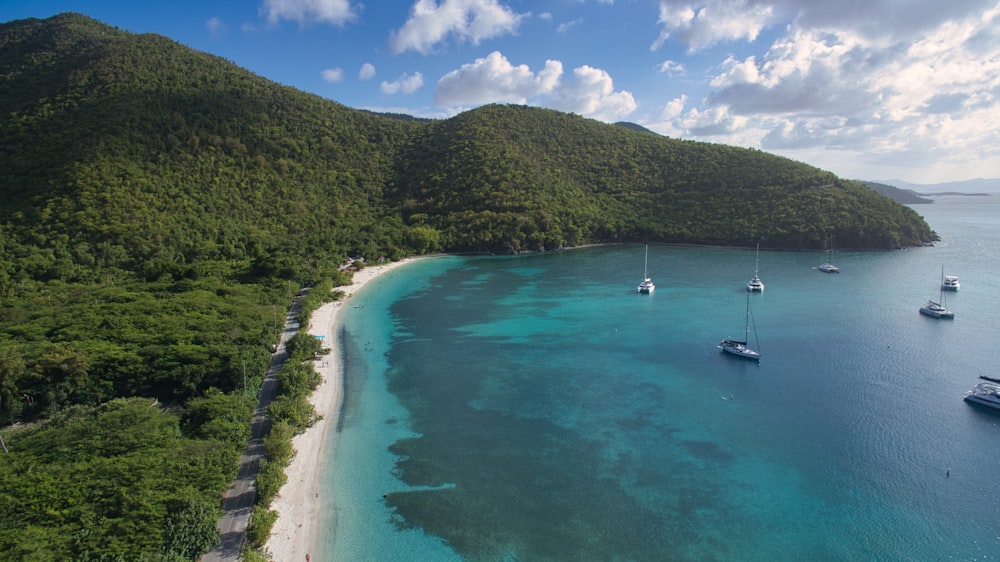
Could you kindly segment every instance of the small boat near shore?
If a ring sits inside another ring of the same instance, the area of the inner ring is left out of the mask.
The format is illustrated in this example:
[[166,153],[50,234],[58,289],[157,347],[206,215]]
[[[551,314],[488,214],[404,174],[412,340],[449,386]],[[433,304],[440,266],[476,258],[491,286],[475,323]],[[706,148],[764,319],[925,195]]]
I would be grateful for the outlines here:
[[[839,267],[835,265],[830,261],[828,261],[816,267],[818,271],[826,273],[839,273],[840,271]],[[833,238],[831,234],[830,241],[830,247],[827,252],[832,259],[833,251]]]
[[974,388],[966,393],[964,400],[969,403],[976,404],[998,410],[1000,410],[1000,384],[993,382],[983,382],[977,384]]
[[943,290],[954,291],[958,291],[960,288],[960,283],[957,275],[944,275],[942,286]]
[[637,285],[637,294],[652,294],[655,290],[655,285],[648,273],[648,245],[646,245],[645,254],[644,277],[642,281]]
[[747,284],[747,290],[751,292],[764,292],[764,285],[758,274],[759,262],[759,243],[756,250],[757,256],[755,262],[755,267],[754,274],[750,281]]

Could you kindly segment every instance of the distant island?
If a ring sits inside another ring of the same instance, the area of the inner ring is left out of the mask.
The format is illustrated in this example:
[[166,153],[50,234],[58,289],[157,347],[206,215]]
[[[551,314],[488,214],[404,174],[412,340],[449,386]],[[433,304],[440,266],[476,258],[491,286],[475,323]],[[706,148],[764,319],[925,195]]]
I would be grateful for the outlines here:
[[921,196],[921,194],[909,189],[904,189],[883,183],[863,180],[856,180],[865,185],[866,185],[877,192],[890,198],[899,203],[906,204],[929,204],[934,201]]
[[985,196],[1000,195],[1000,178],[979,178],[975,179],[927,184],[914,183],[899,179],[878,180],[879,183],[886,184],[924,196]]

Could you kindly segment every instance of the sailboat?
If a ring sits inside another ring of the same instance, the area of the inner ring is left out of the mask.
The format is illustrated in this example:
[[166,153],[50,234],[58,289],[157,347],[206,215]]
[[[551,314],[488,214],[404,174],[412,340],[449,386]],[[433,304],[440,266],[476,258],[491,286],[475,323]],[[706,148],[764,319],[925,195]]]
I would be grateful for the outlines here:
[[648,243],[645,250],[645,260],[643,281],[638,284],[637,289],[637,294],[652,294],[655,289],[655,285],[648,273]]
[[[750,306],[750,292],[748,291],[746,297],[745,332],[744,341],[740,341],[728,339],[723,340],[718,347],[723,351],[739,357],[759,361],[762,354],[748,347],[747,337],[749,334],[751,326],[750,317],[751,319]],[[757,339],[756,329],[754,325],[755,344],[759,349],[759,343]]]
[[931,317],[953,319],[955,316],[954,312],[947,309],[944,303],[943,281],[944,277],[944,270],[942,266],[942,283],[939,287],[939,301],[930,300],[923,306],[919,310],[920,313]]
[[758,273],[759,261],[759,244],[757,244],[757,258],[756,258],[754,274],[751,280],[747,284],[747,290],[751,292],[763,292],[764,288],[764,285],[759,277]]
[[[839,273],[840,271],[838,266],[832,264],[832,263],[828,261],[816,267],[820,272],[831,273]],[[830,247],[828,252],[832,257],[833,251],[833,238],[831,233],[830,240]]]

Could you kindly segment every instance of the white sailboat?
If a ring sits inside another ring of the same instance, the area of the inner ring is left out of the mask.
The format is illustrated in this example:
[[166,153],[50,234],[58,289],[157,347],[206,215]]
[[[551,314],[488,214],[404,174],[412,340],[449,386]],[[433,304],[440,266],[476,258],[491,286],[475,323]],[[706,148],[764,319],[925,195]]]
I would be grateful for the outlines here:
[[943,288],[944,270],[942,266],[942,282],[939,286],[939,301],[930,300],[923,306],[919,310],[920,313],[931,317],[940,318],[952,319],[955,317],[955,313],[947,309],[945,305]]
[[637,287],[637,294],[652,294],[655,289],[655,285],[648,273],[648,243],[645,249],[645,260],[643,281],[641,281]]
[[751,292],[764,292],[764,285],[758,275],[759,261],[759,244],[757,244],[756,252],[757,254],[755,265],[754,275],[747,284],[747,290]]
[[[828,261],[816,267],[816,269],[822,272],[829,273],[839,273],[840,271],[838,266],[834,265],[829,261]],[[828,251],[832,259],[833,249],[833,238],[831,234],[830,239],[830,247]]]
[[[718,347],[723,351],[739,357],[759,361],[761,354],[757,351],[748,347],[748,337],[751,328],[750,293],[748,290],[746,298],[745,329],[744,337],[743,341],[728,339],[723,340]],[[757,341],[757,335],[755,325],[753,325],[755,344],[759,349],[759,341]]]

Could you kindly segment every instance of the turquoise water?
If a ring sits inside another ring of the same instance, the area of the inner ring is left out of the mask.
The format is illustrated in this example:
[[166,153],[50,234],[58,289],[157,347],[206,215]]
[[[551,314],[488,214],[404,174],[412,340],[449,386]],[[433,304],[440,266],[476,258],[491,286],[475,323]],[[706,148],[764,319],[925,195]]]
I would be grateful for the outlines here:
[[[1000,559],[1000,415],[969,406],[960,399],[981,374],[1000,376],[992,345],[1000,333],[1000,201],[995,197],[949,197],[915,208],[944,239],[934,247],[882,253],[837,252],[831,260],[842,269],[838,276],[815,271],[826,255],[760,251],[760,274],[767,291],[750,297],[763,359],[758,364],[721,354],[719,340],[743,335],[746,282],[754,271],[754,250],[650,246],[649,270],[658,288],[652,297],[634,294],[643,271],[643,246],[598,247],[544,255],[426,259],[396,270],[373,282],[352,300],[343,322],[347,398],[334,443],[321,453],[330,460],[320,560],[992,560]],[[960,276],[962,290],[945,296],[957,319],[937,320],[918,315],[917,308],[937,294],[942,269]]]

